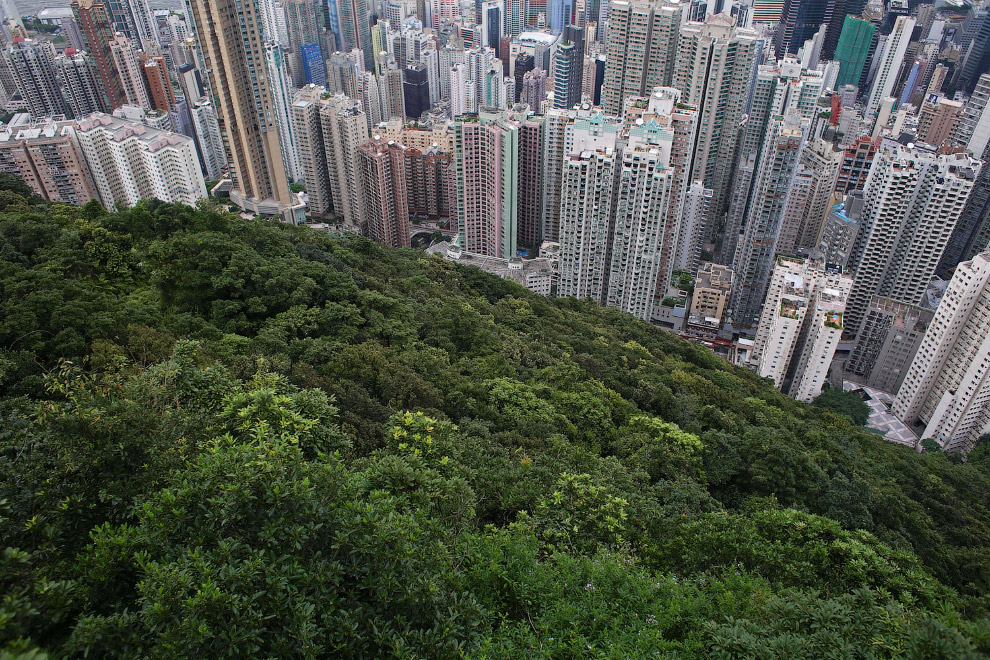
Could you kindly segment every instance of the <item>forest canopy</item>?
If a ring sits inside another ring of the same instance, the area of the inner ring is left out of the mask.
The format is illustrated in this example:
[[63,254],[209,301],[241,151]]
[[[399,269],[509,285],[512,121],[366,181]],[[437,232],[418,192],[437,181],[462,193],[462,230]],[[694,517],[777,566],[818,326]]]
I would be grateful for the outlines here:
[[148,202],[117,212],[42,203],[0,180],[0,638],[3,657],[558,658],[980,658],[990,653],[990,452],[981,444],[966,461],[889,444],[830,407],[796,404],[754,374],[626,315],[579,300],[541,298],[511,282],[419,252],[382,248],[365,239],[241,218],[212,208]]

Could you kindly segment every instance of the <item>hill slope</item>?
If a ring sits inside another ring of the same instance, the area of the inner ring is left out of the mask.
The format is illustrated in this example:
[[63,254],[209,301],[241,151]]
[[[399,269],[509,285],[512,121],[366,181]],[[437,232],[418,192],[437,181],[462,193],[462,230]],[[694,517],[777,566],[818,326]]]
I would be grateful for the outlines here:
[[0,537],[0,642],[14,653],[40,647],[59,656],[516,658],[745,657],[981,657],[990,650],[987,616],[990,579],[990,458],[981,446],[964,465],[890,445],[841,416],[788,400],[750,372],[731,367],[706,351],[624,315],[580,301],[544,299],[492,276],[416,252],[154,201],[120,213],[37,204],[0,190]]

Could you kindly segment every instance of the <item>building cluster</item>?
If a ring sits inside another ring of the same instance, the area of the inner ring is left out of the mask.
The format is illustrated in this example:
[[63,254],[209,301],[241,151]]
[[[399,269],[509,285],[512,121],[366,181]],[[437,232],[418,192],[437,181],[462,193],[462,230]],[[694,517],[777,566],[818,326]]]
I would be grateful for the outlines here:
[[[439,250],[446,258],[474,264],[548,295],[589,298],[713,346],[736,345],[744,363],[798,399],[811,400],[836,373],[897,394],[897,411],[948,448],[966,449],[982,420],[975,374],[940,377],[957,352],[978,350],[961,327],[984,322],[977,303],[962,302],[979,284],[990,233],[990,0],[476,0],[189,0],[184,11],[150,10],[145,0],[74,0],[69,9],[44,10],[44,20],[59,25],[58,40],[32,34],[0,1],[0,103],[16,116],[0,132],[0,169],[16,172],[47,199],[129,205],[146,196],[191,203],[211,190],[247,214],[344,227],[398,248],[439,226],[453,238]],[[932,283],[942,282],[941,306],[932,308]],[[951,329],[935,332],[952,302]],[[973,332],[990,334],[990,321]]]

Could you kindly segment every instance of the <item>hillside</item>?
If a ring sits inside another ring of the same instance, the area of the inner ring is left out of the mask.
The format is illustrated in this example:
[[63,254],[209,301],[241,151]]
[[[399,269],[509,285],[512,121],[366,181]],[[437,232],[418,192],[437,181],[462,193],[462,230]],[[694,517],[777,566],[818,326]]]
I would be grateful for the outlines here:
[[37,648],[53,657],[654,658],[979,658],[990,654],[990,451],[981,444],[965,464],[940,454],[921,455],[885,442],[837,413],[792,402],[753,374],[628,316],[581,301],[543,299],[510,282],[417,252],[199,209],[151,202],[127,211],[39,205],[9,189],[0,191],[0,646],[13,657]]

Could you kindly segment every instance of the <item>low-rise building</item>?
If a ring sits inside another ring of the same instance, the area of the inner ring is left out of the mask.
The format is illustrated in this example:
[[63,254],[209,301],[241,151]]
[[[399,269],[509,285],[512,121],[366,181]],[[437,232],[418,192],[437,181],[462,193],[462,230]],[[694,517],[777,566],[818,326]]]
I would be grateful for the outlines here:
[[695,279],[690,308],[685,327],[686,333],[693,336],[714,339],[722,325],[732,288],[733,270],[727,266],[704,261],[699,268]]
[[553,279],[553,270],[548,260],[544,258],[523,259],[519,257],[503,258],[481,255],[467,252],[456,243],[440,242],[427,249],[427,253],[440,255],[448,260],[475,267],[504,279],[510,279],[539,295],[550,296]]

